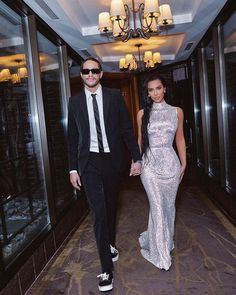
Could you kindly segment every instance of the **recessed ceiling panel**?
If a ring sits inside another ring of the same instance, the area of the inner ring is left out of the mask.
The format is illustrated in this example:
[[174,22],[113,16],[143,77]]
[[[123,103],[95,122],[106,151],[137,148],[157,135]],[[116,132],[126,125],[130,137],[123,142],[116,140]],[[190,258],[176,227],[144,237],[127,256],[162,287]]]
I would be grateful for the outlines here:
[[138,51],[137,45],[141,45],[140,48],[141,55],[144,51],[151,50],[154,52],[159,51],[163,57],[168,55],[172,56],[176,56],[177,53],[183,42],[185,37],[185,33],[179,33],[179,34],[160,36],[154,36],[147,40],[139,38],[137,39],[130,39],[128,42],[124,43],[121,41],[106,43],[92,44],[93,48],[99,58],[103,61],[116,61],[120,59],[120,57],[128,53],[132,54],[137,55]]

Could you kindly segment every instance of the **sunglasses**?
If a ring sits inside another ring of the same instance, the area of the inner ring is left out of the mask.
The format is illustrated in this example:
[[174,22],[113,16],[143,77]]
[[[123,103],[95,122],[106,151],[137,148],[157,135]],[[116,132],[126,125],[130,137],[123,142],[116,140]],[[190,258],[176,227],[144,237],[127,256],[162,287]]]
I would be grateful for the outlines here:
[[101,72],[102,71],[98,68],[93,68],[91,69],[82,69],[81,72],[83,75],[87,75],[91,72],[93,74],[100,74]]

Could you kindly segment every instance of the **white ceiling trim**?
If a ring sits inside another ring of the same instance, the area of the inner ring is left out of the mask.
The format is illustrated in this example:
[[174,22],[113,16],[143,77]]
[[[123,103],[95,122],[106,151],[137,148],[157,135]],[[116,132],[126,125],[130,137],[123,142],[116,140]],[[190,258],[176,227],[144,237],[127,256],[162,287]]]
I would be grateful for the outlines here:
[[12,46],[16,46],[24,44],[24,41],[22,37],[13,37],[9,39],[2,39],[0,42],[0,48],[3,48]]
[[59,68],[59,64],[57,63],[52,64],[54,63],[48,65],[42,66],[40,67],[42,68],[40,68],[42,72],[52,70],[58,69]]
[[173,16],[174,23],[172,24],[174,25],[186,23],[189,23],[193,21],[193,18],[192,13],[188,13],[188,14],[177,15]]
[[[101,60],[103,61],[101,62],[119,62],[120,58],[123,58],[124,56],[125,55],[119,56],[102,56]],[[175,54],[162,55],[161,53],[161,56],[162,60],[174,60],[175,58]],[[137,60],[139,59],[138,55],[134,54],[136,55],[134,55]]]
[[232,47],[225,48],[224,51],[225,54],[230,53],[236,52],[236,46],[230,46]]
[[98,26],[93,26],[89,27],[83,27],[81,31],[82,35],[85,36],[89,36],[99,34]]

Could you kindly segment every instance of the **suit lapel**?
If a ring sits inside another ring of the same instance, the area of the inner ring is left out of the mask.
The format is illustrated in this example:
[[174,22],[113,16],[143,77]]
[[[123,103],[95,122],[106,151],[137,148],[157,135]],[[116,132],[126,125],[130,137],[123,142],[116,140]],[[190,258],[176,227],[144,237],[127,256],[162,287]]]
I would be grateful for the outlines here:
[[82,116],[83,114],[85,124],[87,125],[86,128],[88,128],[89,131],[89,122],[88,111],[87,107],[86,96],[84,91],[81,91],[83,92],[79,95],[78,99],[79,107],[81,111]]
[[108,116],[110,103],[111,101],[110,92],[106,89],[102,88],[103,98],[103,108],[104,118],[104,122],[106,123]]

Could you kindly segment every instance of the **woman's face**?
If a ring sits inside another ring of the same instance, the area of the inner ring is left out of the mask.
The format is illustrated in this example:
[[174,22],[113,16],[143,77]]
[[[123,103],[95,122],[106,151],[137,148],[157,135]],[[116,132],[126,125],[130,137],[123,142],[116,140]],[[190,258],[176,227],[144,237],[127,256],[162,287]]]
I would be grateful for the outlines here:
[[164,87],[162,83],[158,78],[157,80],[155,80],[148,82],[147,88],[148,90],[148,96],[155,102],[159,103],[163,101],[164,99],[165,88]]

